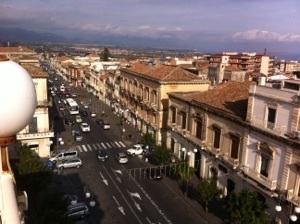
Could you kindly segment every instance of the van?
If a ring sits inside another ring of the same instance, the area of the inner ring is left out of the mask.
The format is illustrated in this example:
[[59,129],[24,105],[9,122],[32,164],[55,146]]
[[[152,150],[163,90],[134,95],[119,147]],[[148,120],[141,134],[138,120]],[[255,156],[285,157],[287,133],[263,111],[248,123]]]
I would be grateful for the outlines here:
[[64,150],[58,151],[52,155],[52,156],[49,160],[52,162],[54,162],[66,160],[73,157],[78,156],[78,152],[77,151],[73,149],[68,149],[70,150]]
[[78,203],[69,205],[67,209],[66,216],[74,220],[75,219],[84,219],[89,213],[89,209],[85,203],[80,202]]

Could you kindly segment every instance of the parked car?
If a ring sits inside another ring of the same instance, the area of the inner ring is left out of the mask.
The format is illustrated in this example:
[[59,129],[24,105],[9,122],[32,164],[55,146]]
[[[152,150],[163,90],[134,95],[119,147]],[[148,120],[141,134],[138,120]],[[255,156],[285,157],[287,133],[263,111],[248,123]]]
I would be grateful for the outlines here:
[[87,216],[89,215],[89,209],[87,205],[85,203],[81,202],[80,203],[74,204],[69,205],[67,209],[66,216],[74,220],[79,219],[83,219]]
[[48,159],[46,160],[41,161],[51,170],[54,170],[56,166],[55,167],[55,163]]
[[106,122],[108,121],[103,121],[100,125],[100,127],[104,130],[110,130],[110,123]]
[[100,161],[104,161],[108,159],[108,155],[106,150],[105,149],[101,149],[98,151],[98,155],[97,156]]
[[85,110],[81,110],[81,115],[83,116],[87,116],[88,114],[89,113]]
[[96,117],[96,115],[97,117],[96,112],[92,111],[91,113],[90,111],[90,116],[92,117]]
[[72,118],[68,117],[66,117],[65,120],[65,124],[70,126],[73,125],[74,125],[74,120]]
[[130,149],[127,150],[127,154],[132,156],[139,155],[143,154],[144,150],[143,149],[143,145],[141,144],[135,144],[137,145],[133,145]]
[[76,115],[75,119],[77,123],[81,123],[82,121],[82,119],[80,115]]
[[59,108],[60,111],[64,111],[65,109],[66,108],[62,105],[60,105]]
[[71,168],[75,168],[73,167],[80,168],[82,166],[82,162],[80,158],[78,157],[75,157],[71,158],[56,164],[58,169]]
[[150,179],[151,180],[161,180],[162,178],[162,172],[160,167],[149,167],[151,168],[147,168],[146,167],[145,172],[146,177]]
[[97,118],[96,121],[97,124],[100,125],[104,122],[104,120],[100,118]]
[[128,163],[128,159],[125,153],[121,152],[115,154],[115,159],[120,163],[125,164],[123,163]]
[[69,205],[72,205],[77,204],[79,201],[80,200],[78,196],[77,195],[65,194],[64,196],[63,194],[63,199],[69,207]]
[[75,131],[74,134],[74,140],[77,141],[82,141],[83,139],[83,137],[80,131]]
[[87,123],[83,122],[85,123],[81,123],[80,126],[82,132],[90,132],[90,127]]

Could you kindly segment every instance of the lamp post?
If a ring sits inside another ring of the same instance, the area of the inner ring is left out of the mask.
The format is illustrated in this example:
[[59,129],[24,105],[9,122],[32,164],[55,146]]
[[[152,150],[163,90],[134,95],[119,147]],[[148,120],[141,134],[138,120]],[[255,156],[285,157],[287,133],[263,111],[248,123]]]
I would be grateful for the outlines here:
[[[298,216],[300,213],[300,207],[298,206],[294,206],[291,202],[288,207],[287,212],[288,219],[287,221],[291,220],[292,222],[296,222],[298,220]],[[280,194],[279,197],[279,202],[275,207],[276,212],[281,212],[282,210],[282,208],[281,201],[284,200],[284,196]]]
[[0,145],[1,149],[0,158],[0,201],[1,223],[8,223],[19,224],[21,221],[15,190],[15,180],[9,162],[8,146],[14,142],[16,133],[25,128],[32,119],[36,106],[36,96],[35,87],[31,77],[25,69],[18,64],[12,61],[10,61],[5,57],[0,57],[0,106],[1,104],[0,113]]

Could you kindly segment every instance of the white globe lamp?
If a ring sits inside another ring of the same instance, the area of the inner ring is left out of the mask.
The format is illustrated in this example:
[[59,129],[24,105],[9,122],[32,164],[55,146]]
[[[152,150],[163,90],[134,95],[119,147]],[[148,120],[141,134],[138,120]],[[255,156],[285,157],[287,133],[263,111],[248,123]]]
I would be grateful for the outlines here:
[[3,145],[3,144],[7,145],[11,143],[15,138],[15,134],[22,130],[29,124],[33,117],[35,111],[36,105],[36,93],[34,84],[31,77],[25,69],[21,66],[15,62],[7,60],[6,58],[0,57],[0,103],[1,107],[0,112],[0,144]]
[[1,155],[0,164],[0,179],[1,189],[0,198],[2,202],[0,210],[1,214],[1,221],[5,220],[5,223],[20,223],[19,210],[16,197],[13,173],[10,167],[9,160],[8,145],[14,142],[16,134],[26,127],[33,118],[36,106],[36,93],[34,84],[31,77],[25,69],[15,62],[9,60],[4,56],[0,56],[0,136],[0,150]]

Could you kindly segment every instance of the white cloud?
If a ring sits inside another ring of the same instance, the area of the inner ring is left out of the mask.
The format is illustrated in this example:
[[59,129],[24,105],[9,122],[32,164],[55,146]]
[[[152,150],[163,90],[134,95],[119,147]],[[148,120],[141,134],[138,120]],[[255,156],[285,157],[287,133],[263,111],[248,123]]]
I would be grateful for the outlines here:
[[294,34],[288,33],[284,34],[273,32],[262,30],[247,30],[249,31],[235,33],[232,38],[236,41],[269,41],[288,42],[300,42],[300,35],[298,34]]

